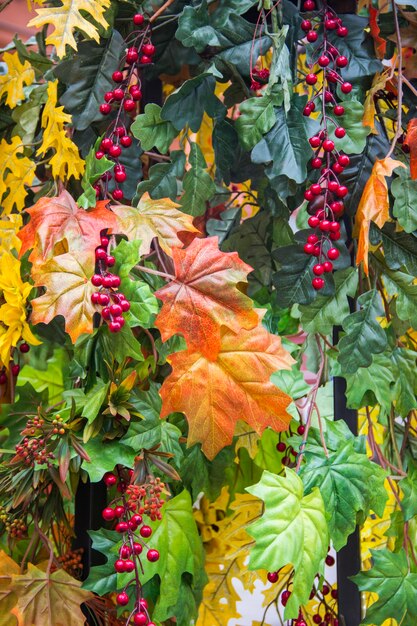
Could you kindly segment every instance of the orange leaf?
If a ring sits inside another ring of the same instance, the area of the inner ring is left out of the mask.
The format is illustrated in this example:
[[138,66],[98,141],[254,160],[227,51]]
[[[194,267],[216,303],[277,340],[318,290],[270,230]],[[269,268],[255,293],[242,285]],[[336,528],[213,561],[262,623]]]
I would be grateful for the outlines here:
[[115,227],[117,222],[116,216],[106,208],[107,201],[98,202],[96,207],[88,211],[79,208],[69,193],[64,190],[59,196],[51,198],[45,197],[40,198],[33,207],[26,209],[30,216],[30,222],[19,232],[18,237],[22,240],[21,257],[27,250],[34,248],[28,259],[34,263],[53,257],[55,245],[66,239],[70,251],[84,251],[93,254],[95,249],[100,243],[100,230]]
[[16,617],[10,612],[16,604],[17,600],[17,596],[11,588],[11,575],[19,573],[19,567],[16,562],[9,557],[2,549],[0,552],[0,615],[1,619],[0,622],[1,626],[16,626],[17,622]]
[[389,72],[388,70],[380,74],[381,73],[376,73],[371,87],[367,93],[366,98],[364,103],[363,126],[369,126],[372,133],[377,134],[376,125],[375,126],[376,109],[374,97],[377,92],[385,88],[389,76]]
[[403,145],[408,147],[410,151],[410,172],[412,180],[417,179],[417,118],[412,118],[408,123],[406,137]]
[[370,33],[374,40],[376,55],[379,59],[383,59],[385,55],[387,43],[386,40],[380,37],[380,29],[377,20],[380,11],[376,9],[370,4],[369,7],[369,19]]
[[65,328],[74,344],[79,336],[84,333],[92,333],[93,329],[92,319],[96,309],[91,301],[91,296],[95,289],[90,280],[94,272],[94,256],[88,253],[65,253],[47,261],[46,263],[32,267],[32,276],[35,282],[35,286],[44,286],[48,289],[45,294],[33,300],[31,304],[33,308],[31,319],[33,324],[50,322],[55,316],[62,315],[65,320]]
[[389,157],[375,162],[370,176],[364,188],[357,212],[355,222],[355,235],[358,236],[358,246],[356,258],[357,265],[363,260],[364,272],[368,274],[369,232],[371,220],[381,229],[389,217],[389,208],[388,187],[385,177],[392,175],[393,170],[397,167],[405,167],[404,164]]
[[253,308],[252,300],[237,288],[237,283],[244,282],[252,268],[241,260],[236,252],[224,253],[219,250],[217,237],[203,239],[196,238],[187,249],[172,249],[175,272],[175,280],[158,290],[155,294],[164,303],[155,323],[159,329],[164,341],[176,333],[183,333],[190,351],[197,350],[208,358],[215,359],[220,349],[220,326],[223,325],[238,333],[242,327],[248,329],[256,326],[259,320],[257,312]]
[[224,327],[221,332],[221,346],[216,361],[207,360],[200,352],[182,351],[171,355],[170,360],[173,370],[162,386],[160,392],[163,402],[161,418],[173,412],[184,412],[189,423],[188,446],[201,441],[203,453],[211,460],[225,446],[231,443],[237,421],[241,419],[249,423],[256,432],[260,433],[268,426],[277,431],[286,430],[292,417],[285,411],[292,399],[270,382],[271,373],[281,369],[289,369],[294,361],[287,351],[282,347],[280,338],[270,333],[260,325],[250,331],[241,330],[237,335]]

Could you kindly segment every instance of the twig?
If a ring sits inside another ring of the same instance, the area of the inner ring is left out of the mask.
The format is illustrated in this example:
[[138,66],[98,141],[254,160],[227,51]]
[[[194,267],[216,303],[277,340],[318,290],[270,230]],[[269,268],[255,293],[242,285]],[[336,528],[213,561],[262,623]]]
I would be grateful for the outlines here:
[[152,23],[163,13],[168,9],[171,4],[173,4],[175,0],[168,0],[149,18],[149,22]]
[[402,108],[403,90],[402,53],[402,43],[396,3],[392,1],[392,8],[394,19],[398,53],[398,96],[397,119],[397,125],[395,134],[392,141],[391,146],[387,155],[386,158],[390,157],[392,154],[399,138],[402,134]]
[[153,152],[149,151],[146,151],[142,154],[144,154],[150,158],[157,161],[165,161],[170,162],[171,160],[171,158],[169,156],[163,155]]

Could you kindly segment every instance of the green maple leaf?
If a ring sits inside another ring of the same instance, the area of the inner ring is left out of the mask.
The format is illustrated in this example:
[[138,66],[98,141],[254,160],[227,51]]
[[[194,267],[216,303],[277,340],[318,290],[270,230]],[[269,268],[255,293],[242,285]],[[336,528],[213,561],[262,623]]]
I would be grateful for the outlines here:
[[279,476],[268,471],[264,471],[260,482],[246,490],[265,502],[265,510],[261,518],[249,526],[248,533],[256,540],[251,552],[249,565],[250,569],[263,569],[274,571],[289,563],[294,566],[293,590],[285,609],[284,618],[289,619],[297,617],[300,606],[308,601],[314,579],[318,571],[322,574],[329,541],[329,534],[323,500],[319,490],[315,487],[309,495],[303,496],[303,482],[293,470],[287,468],[285,477]]
[[326,509],[331,514],[328,520],[330,535],[337,551],[345,545],[348,537],[354,530],[358,520],[362,524],[371,509],[381,516],[384,510],[387,495],[384,485],[386,474],[382,468],[369,460],[365,454],[359,454],[353,447],[352,439],[344,444],[335,452],[326,457],[322,450],[320,454],[308,454],[308,447],[306,452],[307,462],[302,469],[301,475],[304,485],[305,492],[309,493],[314,487],[319,487]]
[[408,564],[406,553],[403,548],[397,553],[393,553],[386,549],[371,550],[373,561],[373,567],[369,570],[358,574],[352,578],[361,591],[370,591],[378,594],[378,600],[368,608],[365,618],[360,624],[365,625],[375,625],[380,626],[389,618],[396,620],[397,624],[403,626],[414,626],[417,622],[417,567],[412,561]]

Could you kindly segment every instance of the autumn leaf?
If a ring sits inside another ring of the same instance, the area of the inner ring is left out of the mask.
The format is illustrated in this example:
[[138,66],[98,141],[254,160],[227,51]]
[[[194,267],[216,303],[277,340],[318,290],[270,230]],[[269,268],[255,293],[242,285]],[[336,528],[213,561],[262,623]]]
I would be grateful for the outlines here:
[[367,93],[364,105],[364,112],[362,122],[364,126],[370,126],[372,134],[378,134],[375,123],[376,111],[374,96],[379,91],[384,89],[389,77],[389,72],[388,70],[384,72],[376,74],[371,87]]
[[380,36],[380,28],[377,19],[380,13],[379,9],[374,8],[370,2],[368,7],[369,13],[369,21],[370,31],[371,35],[374,40],[376,54],[379,59],[383,59],[385,55],[387,44],[386,40]]
[[49,260],[44,264],[32,267],[32,276],[35,282],[35,286],[46,286],[46,293],[32,301],[32,313],[31,320],[33,324],[48,323],[59,314],[65,318],[65,328],[74,343],[81,334],[93,332],[92,320],[95,308],[91,301],[91,296],[95,289],[90,280],[94,272],[94,256],[87,253],[72,253],[68,252]]
[[17,53],[10,54],[6,52],[3,56],[3,61],[7,66],[7,73],[0,76],[0,100],[6,95],[5,104],[11,108],[15,108],[19,102],[25,98],[23,87],[31,85],[35,79],[35,74],[33,69],[28,61],[21,63]]
[[21,214],[12,214],[8,216],[2,216],[0,219],[0,259],[3,254],[8,253],[13,249],[19,251],[21,246],[21,242],[18,237],[17,234],[22,227],[23,222]]
[[82,583],[71,576],[61,569],[50,574],[29,563],[27,572],[22,575],[12,574],[11,590],[18,596],[17,605],[11,612],[18,618],[18,626],[79,626],[84,623],[85,618],[79,605],[94,597],[92,593],[81,588]]
[[408,123],[406,137],[403,145],[408,147],[410,151],[410,175],[413,180],[417,179],[417,118],[412,118]]
[[236,333],[242,328],[250,329],[258,325],[258,314],[253,308],[252,300],[237,288],[238,283],[247,281],[247,274],[253,269],[241,260],[236,252],[224,253],[219,250],[217,237],[203,239],[197,238],[185,249],[172,249],[175,272],[175,279],[154,293],[164,304],[154,324],[159,328],[164,341],[176,333],[183,333],[190,351],[197,350],[210,359],[215,359],[220,349],[220,326],[225,325]]
[[93,24],[82,15],[81,10],[86,13],[98,24],[106,30],[109,26],[104,16],[105,12],[110,7],[110,0],[62,0],[62,5],[57,7],[51,7],[36,9],[37,17],[35,17],[28,23],[28,27],[40,28],[46,25],[52,25],[54,28],[53,32],[46,37],[46,44],[56,46],[56,54],[60,59],[65,56],[67,44],[77,51],[77,43],[74,37],[74,30],[80,30],[89,38],[93,39],[98,43],[100,38],[97,26]]
[[11,612],[17,601],[17,596],[11,588],[11,578],[13,574],[19,574],[19,567],[16,562],[12,559],[2,550],[0,553],[0,606],[1,626],[17,626],[17,619]]
[[42,138],[42,142],[36,154],[39,156],[44,155],[50,150],[54,150],[54,154],[49,161],[52,171],[54,177],[64,180],[72,176],[76,178],[80,178],[84,171],[84,163],[79,154],[78,148],[67,135],[65,129],[65,124],[70,124],[72,120],[72,116],[64,112],[64,107],[57,107],[57,92],[58,80],[48,82],[47,95],[47,100],[42,115],[41,123],[44,130]]
[[2,156],[0,168],[0,202],[3,215],[9,215],[15,207],[19,212],[24,206],[27,193],[25,185],[31,185],[34,179],[36,164],[24,155],[24,146],[19,136],[14,136],[9,144],[5,139],[1,140],[0,145],[0,152]]
[[100,245],[100,231],[107,228],[114,228],[117,222],[116,216],[106,208],[107,201],[98,202],[96,207],[90,210],[79,209],[72,196],[65,189],[58,197],[41,197],[32,207],[25,210],[30,216],[30,222],[17,234],[22,243],[20,256],[24,255],[29,249],[33,249],[28,259],[33,263],[46,260],[54,255],[54,247],[65,239],[70,252],[78,251],[88,253],[94,257],[94,249]]
[[139,250],[140,256],[149,252],[152,241],[157,236],[161,247],[167,254],[172,255],[171,248],[183,247],[183,243],[178,236],[179,232],[187,231],[194,234],[199,232],[192,224],[192,217],[178,210],[180,205],[167,198],[152,200],[148,193],[144,193],[140,200],[138,207],[119,205],[111,206],[119,219],[120,229],[130,240],[141,240],[142,244]]
[[363,261],[364,271],[368,274],[369,232],[371,221],[381,228],[389,218],[389,208],[388,187],[385,177],[392,175],[393,170],[397,167],[404,167],[404,164],[389,157],[384,159],[375,161],[371,174],[365,185],[357,211],[355,223],[355,235],[358,236],[358,246],[356,258],[356,265]]
[[256,432],[260,433],[268,426],[277,431],[281,431],[287,428],[291,418],[286,411],[291,399],[269,381],[271,374],[277,370],[290,368],[294,360],[282,346],[280,338],[267,332],[265,328],[260,325],[250,331],[241,330],[237,335],[223,326],[221,333],[221,345],[216,361],[208,360],[201,352],[182,351],[171,355],[169,360],[173,370],[162,386],[160,392],[163,402],[161,417],[165,417],[172,412],[184,412],[189,423],[188,446],[201,441],[203,453],[212,460],[218,452],[232,441],[236,422],[241,419],[251,425]]

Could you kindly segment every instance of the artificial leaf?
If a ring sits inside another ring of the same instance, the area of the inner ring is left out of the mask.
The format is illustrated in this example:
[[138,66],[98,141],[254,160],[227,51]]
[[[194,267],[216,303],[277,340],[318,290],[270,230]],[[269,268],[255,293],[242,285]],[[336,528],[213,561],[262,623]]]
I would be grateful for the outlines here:
[[414,180],[401,168],[399,177],[394,179],[391,186],[391,191],[394,197],[393,214],[397,219],[399,223],[407,233],[411,233],[417,229],[417,180]]
[[410,167],[411,179],[413,180],[417,179],[417,118],[413,118],[408,121],[406,137],[405,136],[404,145],[408,147],[410,152]]
[[285,477],[264,470],[261,481],[246,490],[265,502],[264,514],[248,528],[248,532],[256,541],[251,551],[249,567],[255,569],[263,568],[269,571],[275,571],[290,563],[294,568],[294,575],[292,592],[285,609],[284,618],[288,619],[297,617],[300,605],[307,603],[316,574],[323,572],[329,539],[329,533],[326,520],[325,507],[320,491],[315,487],[309,495],[304,495],[302,481],[294,471],[287,468]]
[[404,521],[408,521],[412,518],[417,515],[417,465],[410,461],[408,469],[408,475],[399,483],[404,495],[401,506],[404,513]]
[[403,231],[397,231],[395,223],[388,222],[381,231],[376,231],[376,227],[371,226],[371,232],[375,230],[382,240],[386,264],[391,269],[397,270],[405,266],[406,270],[411,274],[417,273],[417,238],[413,234],[409,234]]
[[141,144],[143,150],[150,150],[155,147],[162,153],[166,153],[178,133],[177,129],[172,125],[170,121],[164,120],[160,116],[161,107],[154,103],[150,103],[145,106],[144,113],[137,116],[131,127],[131,130],[135,137],[140,140]]
[[97,159],[95,155],[99,145],[101,142],[101,138],[99,138],[94,146],[90,150],[85,160],[85,169],[82,181],[81,182],[84,192],[78,199],[77,202],[79,206],[85,209],[96,205],[97,200],[96,189],[92,186],[96,182],[108,171],[114,168],[114,162],[103,155],[101,159]]
[[19,136],[15,135],[12,139],[10,144],[3,138],[0,143],[0,149],[2,156],[2,160],[0,168],[0,200],[4,215],[9,215],[15,206],[18,212],[24,207],[27,194],[26,185],[30,186],[34,181],[36,164],[28,158],[24,153],[24,146]]
[[204,239],[197,238],[185,249],[173,248],[172,252],[175,271],[175,279],[157,291],[155,295],[163,301],[163,307],[155,322],[164,341],[178,332],[184,335],[190,351],[198,351],[209,359],[215,359],[220,349],[220,326],[226,326],[237,333],[243,328],[248,329],[255,327],[258,323],[258,315],[251,300],[237,288],[238,283],[245,283],[251,268],[240,260],[236,252],[224,253],[219,250],[216,237]]
[[384,283],[389,295],[396,298],[397,305],[396,309],[398,317],[402,320],[409,321],[413,327],[417,329],[417,285],[414,283],[415,277],[405,273],[392,271],[385,269],[384,274]]
[[11,54],[5,51],[2,60],[7,66],[7,72],[0,76],[0,99],[6,96],[5,104],[10,108],[15,108],[20,101],[24,100],[25,96],[24,91],[24,85],[31,85],[35,79],[35,73],[31,65],[28,61],[21,63],[17,53]]
[[101,596],[113,592],[118,587],[117,574],[114,568],[114,563],[118,556],[121,540],[120,535],[114,531],[101,528],[99,531],[89,530],[89,535],[92,540],[92,548],[104,555],[106,559],[106,563],[96,566],[91,567],[89,573],[88,577],[83,583],[83,588],[91,591]]
[[109,228],[115,228],[117,221],[115,214],[106,208],[107,201],[98,202],[95,208],[88,210],[80,209],[67,191],[63,190],[59,196],[53,197],[41,197],[33,207],[25,210],[30,216],[30,220],[27,225],[23,227],[18,236],[22,243],[20,256],[24,255],[29,249],[33,249],[28,259],[33,263],[44,261],[54,256],[54,250],[56,245],[65,240],[70,252],[79,252],[89,254],[93,257],[95,248],[100,245],[100,231]]
[[174,201],[178,195],[178,183],[177,178],[182,177],[184,170],[186,158],[184,152],[178,150],[170,153],[171,163],[157,163],[150,167],[148,174],[149,178],[140,182],[137,188],[137,196],[141,197],[145,192],[149,192],[150,197],[154,200],[164,198],[169,198]]
[[2,550],[0,552],[0,614],[2,617],[2,626],[17,626],[17,617],[10,612],[16,604],[17,600],[17,597],[15,593],[11,588],[11,578],[13,574],[19,574],[19,565]]
[[33,324],[49,322],[58,315],[64,316],[65,322],[65,328],[74,343],[81,334],[93,332],[93,316],[96,310],[91,301],[91,296],[95,289],[91,282],[91,278],[94,272],[94,257],[90,253],[66,253],[49,260],[42,265],[32,266],[32,276],[36,286],[45,286],[47,290],[45,294],[32,300],[32,313],[31,320]]
[[98,24],[106,30],[109,25],[104,15],[110,4],[110,0],[62,0],[62,4],[57,7],[52,7],[36,9],[37,16],[29,22],[28,27],[32,27],[39,28],[49,24],[53,26],[53,32],[46,37],[46,44],[55,46],[57,55],[60,58],[65,57],[67,44],[77,51],[77,43],[74,36],[74,30],[80,30],[88,37],[94,39],[97,43],[99,40],[99,34],[97,26],[83,16],[82,11],[86,13]]
[[26,145],[30,144],[34,142],[38,127],[39,119],[42,107],[45,104],[47,95],[47,84],[43,84],[32,89],[29,96],[24,103],[17,107],[12,114],[12,119],[17,123],[12,133],[22,138],[22,143]]
[[192,142],[189,158],[190,169],[186,173],[183,180],[183,185],[184,193],[181,199],[181,206],[186,213],[193,216],[201,215],[207,210],[207,201],[211,199],[216,191],[215,183],[206,169],[206,162],[200,147],[197,143]]
[[[364,104],[363,125],[370,127],[370,133],[377,133],[375,118],[376,118],[375,94],[379,91],[384,89],[390,73],[386,70],[385,72],[376,74],[371,87],[367,93]],[[369,7],[370,12],[375,11],[372,7]],[[384,43],[386,43],[384,39]]]
[[23,225],[22,214],[11,214],[8,216],[5,215],[0,218],[0,257],[5,253],[15,250],[19,252],[21,246],[21,242],[17,235]]
[[81,589],[81,582],[77,580],[61,569],[51,573],[40,569],[29,562],[27,572],[21,575],[13,574],[11,588],[18,598],[16,607],[11,611],[18,619],[18,626],[32,626],[37,623],[46,626],[79,626],[85,619],[80,607],[82,603],[94,597],[90,592]]
[[119,463],[127,467],[133,467],[135,457],[140,451],[122,443],[118,440],[108,441],[110,440],[101,440],[101,437],[96,436],[91,438],[84,444],[84,448],[90,460],[91,461],[83,463],[83,469],[88,473],[89,477],[92,482],[97,482],[101,480],[106,472],[114,470],[115,464]]
[[202,441],[202,449],[208,458],[212,459],[224,446],[231,443],[237,419],[242,419],[253,427],[256,432],[260,433],[268,426],[278,431],[285,430],[288,426],[291,417],[286,411],[291,399],[274,386],[269,380],[271,374],[281,368],[289,369],[293,361],[291,357],[282,347],[279,337],[270,334],[260,325],[250,331],[241,330],[237,335],[224,327],[221,331],[221,346],[216,360],[208,360],[199,352],[182,351],[171,355],[169,360],[173,370],[162,386],[160,391],[163,402],[161,417],[165,417],[172,412],[179,411],[185,413],[189,423],[188,445]]
[[330,513],[328,521],[330,536],[337,551],[346,544],[348,536],[354,531],[359,516],[362,523],[371,510],[382,516],[387,498],[384,482],[386,475],[382,468],[369,460],[365,454],[358,454],[354,449],[351,440],[339,446],[337,451],[326,457],[322,449],[320,454],[308,454],[308,445],[306,451],[307,463],[302,467],[301,475],[305,492],[309,493],[314,487],[318,487],[322,496],[326,510]]
[[365,625],[383,624],[389,618],[396,620],[397,624],[403,626],[414,626],[417,619],[417,608],[415,600],[417,592],[417,568],[414,562],[408,558],[403,547],[398,553],[393,553],[386,548],[377,550],[371,550],[373,564],[371,569],[361,572],[352,578],[361,591],[370,591],[379,595],[379,599],[367,609],[366,615],[360,624]]
[[389,208],[388,189],[387,182],[385,177],[392,175],[393,171],[396,167],[404,167],[404,164],[389,157],[384,158],[386,159],[378,160],[374,163],[370,177],[365,185],[357,211],[355,223],[355,230],[358,237],[358,246],[356,258],[356,264],[363,262],[364,272],[368,274],[369,232],[371,221],[381,228],[389,218]]
[[195,445],[185,451],[179,472],[184,486],[189,490],[194,501],[203,492],[206,498],[214,501],[218,496],[223,486],[229,482],[229,478],[231,471],[233,472],[232,462],[235,455],[233,448],[229,446],[221,450],[212,461],[208,460],[202,451],[200,445]]
[[275,115],[273,103],[270,95],[257,98],[251,98],[243,102],[239,107],[240,115],[236,121],[235,126],[241,143],[245,150],[249,150],[253,148],[272,127],[275,123]]
[[178,210],[179,205],[168,198],[152,200],[147,192],[141,198],[137,207],[118,205],[111,207],[119,220],[120,228],[129,240],[141,240],[139,256],[149,252],[152,241],[156,236],[161,247],[167,254],[172,255],[172,248],[184,246],[177,234],[184,231],[192,233],[198,232],[192,223],[192,218]]
[[358,154],[363,152],[366,144],[366,139],[372,129],[364,124],[364,106],[359,102],[353,100],[349,101],[342,101],[340,104],[344,107],[345,111],[340,125],[345,129],[346,135],[340,139],[336,137],[334,133],[336,126],[331,124],[329,135],[330,138],[333,139],[338,150],[350,154]]

